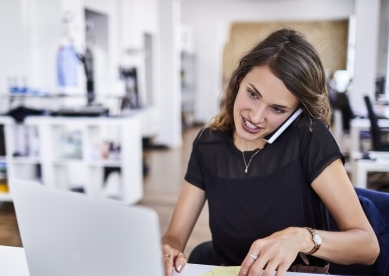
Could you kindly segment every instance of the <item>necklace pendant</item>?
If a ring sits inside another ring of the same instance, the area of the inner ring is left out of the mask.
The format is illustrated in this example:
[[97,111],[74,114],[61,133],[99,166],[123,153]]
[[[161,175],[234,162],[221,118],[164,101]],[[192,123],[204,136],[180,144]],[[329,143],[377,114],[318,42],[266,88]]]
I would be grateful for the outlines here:
[[261,149],[260,147],[251,157],[247,165],[245,157],[244,154],[243,150],[242,152],[242,156],[244,161],[245,167],[246,167],[244,172],[247,174],[248,173],[248,169],[253,158]]

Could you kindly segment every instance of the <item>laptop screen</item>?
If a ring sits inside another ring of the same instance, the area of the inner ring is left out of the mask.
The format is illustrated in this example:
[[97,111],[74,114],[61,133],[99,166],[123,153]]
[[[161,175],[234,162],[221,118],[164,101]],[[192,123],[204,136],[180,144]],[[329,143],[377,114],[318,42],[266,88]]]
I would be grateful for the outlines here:
[[11,194],[14,202],[17,219],[29,269],[31,276],[70,276],[92,275],[96,276],[119,275],[163,275],[159,224],[156,212],[148,208],[137,206],[124,206],[107,199],[95,198],[82,194],[64,191],[44,186],[38,183],[16,179],[10,179]]

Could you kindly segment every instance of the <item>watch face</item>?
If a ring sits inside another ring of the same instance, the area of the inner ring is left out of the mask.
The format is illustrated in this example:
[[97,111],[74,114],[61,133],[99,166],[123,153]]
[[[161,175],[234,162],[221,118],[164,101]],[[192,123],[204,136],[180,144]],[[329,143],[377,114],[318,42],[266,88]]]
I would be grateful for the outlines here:
[[320,236],[317,234],[316,233],[313,237],[313,239],[316,245],[321,245],[322,241]]

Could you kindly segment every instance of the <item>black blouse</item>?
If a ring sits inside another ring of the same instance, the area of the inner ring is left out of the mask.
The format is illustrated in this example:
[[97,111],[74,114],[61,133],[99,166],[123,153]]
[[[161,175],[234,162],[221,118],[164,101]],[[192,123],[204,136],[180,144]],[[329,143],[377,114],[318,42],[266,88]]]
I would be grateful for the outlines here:
[[[207,197],[209,209],[209,222],[215,251],[223,264],[228,265],[240,265],[247,254],[252,243],[257,239],[266,237],[277,231],[293,226],[298,227],[311,227],[315,229],[329,230],[328,213],[327,209],[321,200],[311,187],[312,181],[329,165],[337,159],[341,158],[344,164],[344,159],[332,135],[321,120],[310,120],[303,117],[295,122],[282,133],[273,144],[268,144],[257,154],[253,158],[246,174],[241,150],[236,148],[233,142],[233,131],[218,132],[207,128],[199,133],[193,144],[193,149],[189,162],[185,180],[205,191]],[[309,255],[310,265],[324,265],[324,261]],[[247,163],[257,150],[244,152]]]

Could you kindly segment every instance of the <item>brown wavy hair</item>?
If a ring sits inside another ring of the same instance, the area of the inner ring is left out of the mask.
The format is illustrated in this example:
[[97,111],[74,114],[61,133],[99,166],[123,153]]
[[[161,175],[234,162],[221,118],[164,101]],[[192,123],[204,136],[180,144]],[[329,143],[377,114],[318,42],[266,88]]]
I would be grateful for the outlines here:
[[282,80],[287,89],[297,97],[303,110],[303,114],[311,119],[321,119],[329,129],[330,123],[331,110],[328,99],[328,93],[326,85],[326,78],[324,68],[317,52],[301,33],[291,29],[280,29],[272,33],[266,38],[260,42],[245,55],[240,60],[239,65],[233,72],[228,85],[219,103],[219,113],[210,121],[209,128],[222,131],[234,129],[233,107],[238,91],[240,83],[245,76],[255,67],[262,66],[268,66],[274,75]]

